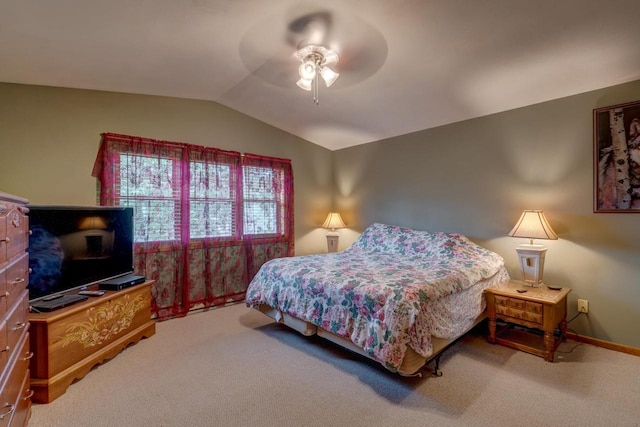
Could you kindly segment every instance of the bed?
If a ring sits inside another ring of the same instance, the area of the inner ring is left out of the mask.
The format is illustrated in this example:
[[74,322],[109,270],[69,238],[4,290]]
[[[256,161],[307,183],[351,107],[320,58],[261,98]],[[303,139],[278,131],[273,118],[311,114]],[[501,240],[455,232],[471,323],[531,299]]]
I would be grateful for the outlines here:
[[342,252],[274,259],[264,264],[249,285],[245,301],[248,307],[252,307],[307,336],[316,334],[378,362],[390,371],[405,375],[419,374],[420,369],[432,360],[436,361],[435,373],[440,374],[438,364],[441,352],[484,318],[485,303],[483,292],[484,288],[506,282],[509,278],[501,256],[474,243],[462,234],[420,231],[409,228],[377,223],[367,228],[351,246]]

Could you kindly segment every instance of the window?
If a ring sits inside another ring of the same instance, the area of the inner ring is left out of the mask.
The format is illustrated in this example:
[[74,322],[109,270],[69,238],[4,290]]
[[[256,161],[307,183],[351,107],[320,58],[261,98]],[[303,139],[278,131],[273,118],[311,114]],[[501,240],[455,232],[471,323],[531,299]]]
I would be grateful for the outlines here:
[[280,171],[265,167],[243,166],[244,233],[251,235],[274,235],[279,233],[283,228],[284,177]]
[[230,164],[208,164],[201,162],[190,162],[190,190],[189,194],[190,204],[190,237],[193,239],[211,237],[233,237],[236,233],[236,228],[234,220],[237,209],[232,170]]
[[175,240],[180,238],[180,193],[179,189],[180,169],[180,162],[165,158],[156,158],[126,154],[119,154],[118,169],[119,184],[117,188],[119,205],[134,207],[134,239],[138,242]]
[[135,242],[180,241],[184,239],[232,239],[241,240],[245,235],[254,238],[291,235],[292,199],[292,185],[290,160],[233,152],[211,148],[111,134],[104,134],[109,147],[103,147],[105,161],[113,171],[113,182],[110,189],[101,188],[103,192],[112,193],[109,199],[110,204],[135,207]]
[[93,175],[100,179],[100,204],[133,206],[135,210],[134,268],[136,272],[154,280],[152,310],[159,319],[184,315],[193,307],[217,305],[243,300],[248,284],[263,263],[277,257],[294,256],[293,217],[293,180],[290,160],[222,150],[176,142],[161,141],[131,136],[105,133],[94,166]]

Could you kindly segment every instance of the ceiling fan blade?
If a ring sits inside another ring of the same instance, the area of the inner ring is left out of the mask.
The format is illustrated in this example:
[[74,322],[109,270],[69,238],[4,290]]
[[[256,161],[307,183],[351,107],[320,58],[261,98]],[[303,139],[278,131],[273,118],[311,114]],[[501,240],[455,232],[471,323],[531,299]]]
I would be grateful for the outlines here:
[[323,46],[336,52],[337,57],[326,57],[326,64],[341,76],[335,83],[335,87],[344,87],[359,83],[377,72],[385,63],[388,51],[386,40],[378,30],[358,17],[343,13],[339,15],[328,10],[302,9],[298,7],[283,15],[275,15],[260,22],[250,28],[241,41],[239,51],[241,59],[249,71],[255,76],[271,84],[282,87],[292,87],[298,79],[298,68],[300,64],[294,55],[297,50],[309,44]]

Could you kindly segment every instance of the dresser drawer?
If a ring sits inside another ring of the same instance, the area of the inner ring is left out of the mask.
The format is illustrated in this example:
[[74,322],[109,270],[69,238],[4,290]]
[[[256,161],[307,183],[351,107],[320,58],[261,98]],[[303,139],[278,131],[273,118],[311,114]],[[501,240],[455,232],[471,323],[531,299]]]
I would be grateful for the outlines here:
[[29,350],[29,334],[25,335],[20,343],[20,347],[16,353],[16,357],[12,358],[12,365],[11,370],[4,384],[0,385],[0,423],[0,427],[7,425],[24,425],[17,422],[16,417],[20,419],[21,413],[24,418],[24,412],[27,411],[30,404],[30,394],[28,377],[29,373],[28,368],[30,360],[32,355]]
[[0,323],[0,374],[4,373],[5,370],[9,361],[9,357],[12,349],[8,346],[7,338],[8,340],[7,331],[7,323],[5,318]]
[[7,300],[8,294],[6,289],[7,285],[7,265],[0,267],[0,320],[5,316],[7,309]]
[[0,264],[26,251],[28,244],[28,221],[25,213],[29,210],[25,207],[8,202],[0,201]]
[[12,426],[26,426],[30,417],[31,397],[34,392],[30,388],[30,375],[28,369],[23,379],[21,389],[17,399],[16,406],[11,423]]
[[28,328],[28,291],[24,290],[19,301],[9,312],[6,318],[6,329],[8,353],[9,360],[11,360],[12,355],[21,339],[25,335]]
[[21,296],[28,284],[28,276],[29,260],[28,253],[24,253],[24,254],[12,260],[6,269],[5,282],[5,296],[7,309],[13,306]]

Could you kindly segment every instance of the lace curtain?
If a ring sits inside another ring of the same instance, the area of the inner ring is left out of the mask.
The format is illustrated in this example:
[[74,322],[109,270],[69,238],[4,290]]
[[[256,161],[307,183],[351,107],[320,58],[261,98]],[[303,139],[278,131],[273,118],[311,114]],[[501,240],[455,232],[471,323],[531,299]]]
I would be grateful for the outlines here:
[[248,284],[263,263],[275,257],[294,256],[293,217],[293,178],[290,160],[222,150],[214,148],[110,133],[104,133],[92,175],[100,180],[100,201],[101,205],[132,206],[135,213],[134,250],[135,272],[155,281],[152,290],[152,309],[159,319],[184,315],[194,307],[209,307],[243,300]]

